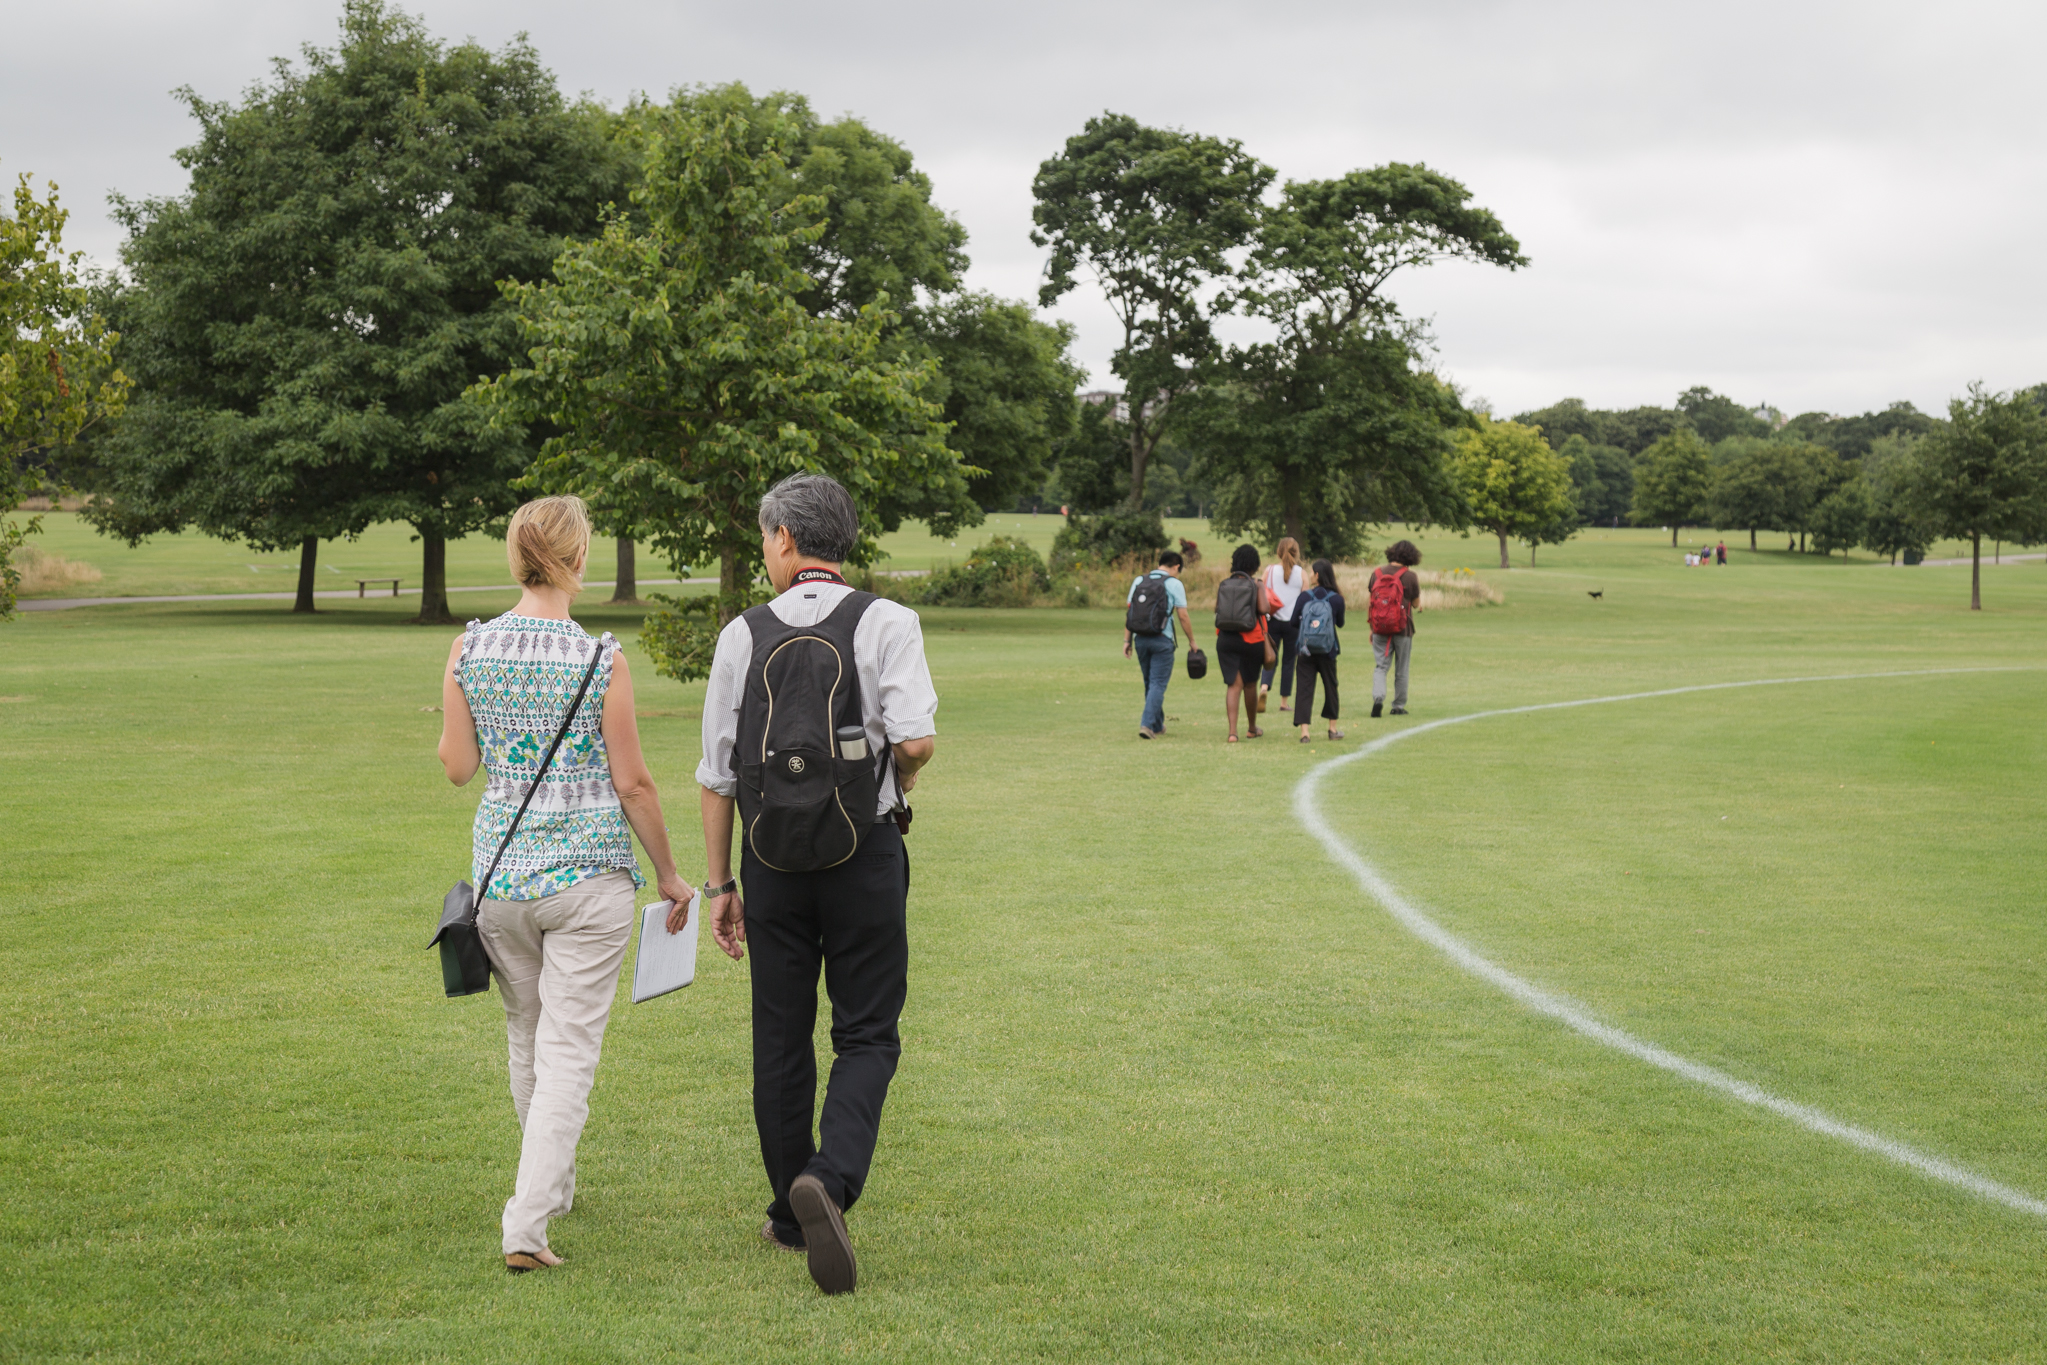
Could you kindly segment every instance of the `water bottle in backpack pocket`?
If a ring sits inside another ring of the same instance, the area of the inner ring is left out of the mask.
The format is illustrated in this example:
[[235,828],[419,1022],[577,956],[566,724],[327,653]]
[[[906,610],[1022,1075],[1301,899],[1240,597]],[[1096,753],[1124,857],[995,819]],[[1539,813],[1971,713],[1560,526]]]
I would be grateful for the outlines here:
[[816,871],[850,860],[876,818],[880,782],[875,761],[860,744],[858,758],[847,757],[838,732],[862,726],[861,698],[852,640],[861,616],[876,598],[856,590],[814,628],[790,627],[763,604],[745,613],[754,644],[740,714],[734,757],[739,780],[738,801],[744,845],[765,865],[778,871]]

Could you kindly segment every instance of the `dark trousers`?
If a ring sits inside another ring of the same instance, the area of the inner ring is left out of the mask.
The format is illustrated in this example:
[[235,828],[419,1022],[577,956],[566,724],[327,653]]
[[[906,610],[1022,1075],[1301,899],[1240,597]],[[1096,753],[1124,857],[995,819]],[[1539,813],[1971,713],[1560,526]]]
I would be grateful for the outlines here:
[[1298,685],[1295,700],[1294,725],[1309,724],[1312,709],[1317,677],[1321,679],[1325,688],[1324,706],[1321,713],[1324,719],[1333,721],[1339,718],[1339,711],[1336,656],[1332,654],[1303,654],[1298,657]]
[[1277,669],[1279,679],[1278,694],[1282,697],[1293,696],[1299,623],[1294,620],[1283,620],[1268,617],[1267,628],[1274,645],[1276,656],[1275,665],[1264,667],[1261,674],[1261,683],[1268,687],[1272,684]]
[[[800,1229],[787,1198],[790,1185],[801,1174],[816,1175],[841,1209],[850,1209],[862,1191],[873,1157],[883,1103],[900,1055],[898,1020],[906,998],[907,944],[905,913],[910,869],[902,837],[892,822],[874,825],[853,857],[839,867],[802,874],[767,869],[746,848],[742,858],[753,1024],[753,1101],[762,1157],[774,1197],[767,1214],[786,1242],[801,1242]],[[832,1008],[832,1063],[816,1142],[812,1133],[817,1074],[813,1043],[820,965]]]

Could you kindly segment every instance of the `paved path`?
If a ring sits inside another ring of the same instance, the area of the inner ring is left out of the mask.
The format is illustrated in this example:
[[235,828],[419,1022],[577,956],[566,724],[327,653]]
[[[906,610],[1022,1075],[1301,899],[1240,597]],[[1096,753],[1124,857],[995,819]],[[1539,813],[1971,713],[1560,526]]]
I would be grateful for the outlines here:
[[[17,606],[24,611],[52,611],[99,605],[145,603],[262,600],[296,600],[297,592],[275,592],[56,599],[20,599]],[[518,592],[518,585],[485,585],[447,588],[449,594],[476,592]],[[719,580],[712,578],[681,579],[643,579],[636,582],[650,586],[686,584],[714,584]],[[358,595],[341,590],[326,590],[313,593],[316,598],[353,598]],[[586,583],[589,588],[614,587],[615,581]],[[402,590],[401,596],[418,595],[419,589]],[[386,594],[372,593],[370,597],[382,597]]]
[[[2047,559],[2047,554],[2006,554],[1998,558],[1986,558],[1982,560],[1983,565],[1995,567],[2003,563],[2011,563],[2025,561],[2036,561]],[[1948,566],[1967,565],[1971,563],[1971,559],[1967,557],[1954,558],[1924,559],[1921,566]]]

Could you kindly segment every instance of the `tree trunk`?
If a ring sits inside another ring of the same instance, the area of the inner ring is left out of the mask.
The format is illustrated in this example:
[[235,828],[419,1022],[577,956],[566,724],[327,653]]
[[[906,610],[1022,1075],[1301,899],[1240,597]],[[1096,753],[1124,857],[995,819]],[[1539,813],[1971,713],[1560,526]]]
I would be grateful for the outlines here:
[[294,613],[313,613],[316,609],[314,603],[314,587],[316,576],[319,539],[315,535],[302,538],[300,564]]
[[1510,568],[1508,537],[1504,531],[1495,533],[1498,537],[1500,550],[1500,566],[1503,571]]
[[637,602],[636,583],[635,547],[632,538],[621,536],[617,541],[615,592],[610,600],[615,603],[633,603]]
[[1972,562],[1971,611],[1981,611],[1980,594],[1980,532],[1972,533]]
[[1137,410],[1133,408],[1131,442],[1131,487],[1129,497],[1129,506],[1133,511],[1142,507],[1145,478],[1151,446],[1147,441]]
[[1757,529],[1752,527],[1750,530],[1750,547],[1752,552],[1757,552]]
[[1530,567],[1535,568],[1537,547],[1537,543],[1531,540],[1530,545]]
[[446,541],[443,536],[420,530],[423,545],[422,596],[420,611],[414,622],[424,625],[455,624],[446,600]]
[[1801,554],[1806,552],[1806,532],[1800,531],[1798,537],[1798,550]]
[[1671,547],[1676,550],[1678,543],[1678,538],[1679,528],[1674,520],[1672,528],[1672,534]]
[[729,546],[721,550],[719,584],[720,601],[717,611],[718,626],[721,631],[736,615],[732,605],[741,589],[738,551]]
[[1287,495],[1286,510],[1286,518],[1287,534],[1305,547],[1305,536],[1302,520],[1299,494],[1297,490],[1290,489]]

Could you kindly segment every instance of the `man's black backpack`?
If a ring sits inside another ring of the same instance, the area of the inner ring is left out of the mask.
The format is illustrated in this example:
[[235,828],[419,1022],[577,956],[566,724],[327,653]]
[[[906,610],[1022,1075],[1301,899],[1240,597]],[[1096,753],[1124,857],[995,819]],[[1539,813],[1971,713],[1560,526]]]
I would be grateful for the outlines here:
[[1171,578],[1161,573],[1154,573],[1139,580],[1134,587],[1126,613],[1126,629],[1135,635],[1156,636],[1164,634],[1171,615],[1170,595],[1167,585]]
[[877,819],[880,756],[841,757],[836,737],[839,727],[862,727],[863,715],[853,642],[860,619],[877,598],[854,590],[823,620],[810,627],[789,627],[765,604],[745,612],[753,643],[737,730],[734,761],[739,780],[737,797],[744,845],[768,868],[783,871],[816,871],[848,861]]

